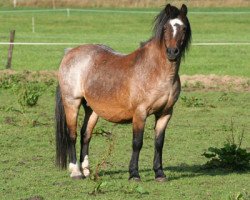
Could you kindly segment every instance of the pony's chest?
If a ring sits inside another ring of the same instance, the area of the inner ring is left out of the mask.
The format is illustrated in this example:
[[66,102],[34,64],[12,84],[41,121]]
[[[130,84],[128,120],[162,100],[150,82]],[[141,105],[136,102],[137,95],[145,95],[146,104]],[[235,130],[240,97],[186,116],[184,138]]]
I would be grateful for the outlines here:
[[167,101],[165,105],[165,108],[163,109],[168,109],[174,106],[174,105],[177,101],[179,97],[180,91],[180,89],[177,89],[173,90],[169,93]]
[[154,99],[154,100],[151,105],[149,111],[150,109],[150,114],[161,111],[163,112],[169,110],[167,109],[172,108],[178,99],[180,92],[180,86],[179,82],[175,82],[174,84],[168,84],[160,89],[159,89],[157,94],[155,94]]

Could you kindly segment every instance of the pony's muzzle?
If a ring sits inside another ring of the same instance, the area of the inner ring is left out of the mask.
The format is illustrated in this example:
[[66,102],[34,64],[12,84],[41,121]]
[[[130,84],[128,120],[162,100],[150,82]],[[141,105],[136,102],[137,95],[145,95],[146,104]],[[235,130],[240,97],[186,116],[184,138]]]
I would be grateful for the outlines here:
[[180,53],[180,52],[179,48],[167,48],[167,56],[170,61],[174,61],[175,60],[179,57]]

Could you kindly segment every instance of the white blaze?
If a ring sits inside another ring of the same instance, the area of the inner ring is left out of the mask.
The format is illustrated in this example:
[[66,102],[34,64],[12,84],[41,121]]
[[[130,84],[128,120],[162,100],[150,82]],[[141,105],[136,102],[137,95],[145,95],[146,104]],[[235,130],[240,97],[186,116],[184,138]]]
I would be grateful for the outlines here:
[[183,23],[180,19],[176,18],[175,19],[171,19],[170,22],[170,23],[173,29],[173,37],[175,37],[177,32],[177,29],[176,25],[183,25]]

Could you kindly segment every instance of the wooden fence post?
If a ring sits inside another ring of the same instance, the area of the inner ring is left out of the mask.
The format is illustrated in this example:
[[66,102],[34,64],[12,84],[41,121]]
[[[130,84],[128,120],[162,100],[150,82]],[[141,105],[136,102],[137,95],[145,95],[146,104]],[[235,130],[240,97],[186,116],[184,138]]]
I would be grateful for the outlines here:
[[14,44],[15,30],[11,30],[10,33],[10,44],[8,52],[8,59],[6,67],[6,69],[10,69],[11,68],[12,56],[13,52]]
[[13,7],[16,8],[17,2],[17,0],[13,0]]
[[56,8],[55,1],[56,0],[52,0],[52,5],[54,10]]
[[32,17],[32,33],[35,33],[35,19],[36,18]]

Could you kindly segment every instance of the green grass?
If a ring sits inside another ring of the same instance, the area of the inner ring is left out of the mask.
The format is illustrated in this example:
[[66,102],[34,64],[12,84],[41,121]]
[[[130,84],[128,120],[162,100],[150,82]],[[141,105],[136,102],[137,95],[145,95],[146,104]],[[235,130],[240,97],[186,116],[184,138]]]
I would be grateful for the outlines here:
[[[87,43],[100,43],[108,45],[115,49],[124,53],[129,53],[138,48],[140,42],[148,39],[151,35],[151,31],[152,23],[155,13],[140,14],[122,13],[104,13],[71,11],[69,18],[65,10],[61,12],[11,13],[0,13],[0,42],[8,42],[9,29],[16,29],[16,42],[54,42]],[[187,74],[192,75],[197,73],[202,74],[211,74],[243,76],[250,77],[250,62],[248,58],[250,57],[250,45],[237,45],[235,46],[192,46],[181,68],[181,74]],[[250,13],[234,14],[220,14],[194,13],[201,11],[245,11],[249,12],[250,8],[224,9],[193,9],[189,16],[193,32],[193,43],[202,42],[250,42]],[[13,63],[13,69],[18,70],[57,70],[64,51],[65,48],[74,46],[75,45],[55,46],[20,46],[16,45],[14,48]],[[7,54],[8,46],[0,45],[0,69],[4,69],[7,61]],[[31,18],[35,17],[35,33],[32,33]]]
[[[142,181],[141,183],[128,182],[128,166],[131,154],[131,125],[114,125],[103,120],[99,121],[95,132],[103,130],[112,132],[111,140],[104,135],[94,134],[90,146],[90,160],[92,175],[91,179],[76,181],[70,179],[68,171],[60,171],[54,165],[55,148],[54,135],[54,92],[56,82],[50,81],[46,83],[39,82],[45,89],[36,106],[24,109],[18,104],[19,94],[15,89],[18,85],[13,86],[12,89],[0,89],[0,151],[1,155],[0,162],[0,199],[25,199],[37,196],[47,199],[131,199],[139,198],[148,199],[172,199],[176,200],[191,199],[215,199],[226,200],[241,193],[249,192],[249,171],[239,173],[222,170],[205,170],[201,167],[207,161],[201,154],[210,146],[221,147],[232,133],[232,127],[237,138],[244,130],[243,148],[250,149],[249,120],[250,94],[241,92],[188,92],[184,90],[176,106],[173,117],[168,127],[163,156],[164,169],[170,181],[164,183],[155,183],[152,167],[153,151],[153,133],[154,121],[152,116],[147,121],[143,146],[139,163]],[[112,142],[114,143],[114,148],[99,172],[100,180],[96,182],[92,179],[97,166],[104,158]],[[84,113],[80,111],[79,128]],[[102,182],[103,187],[97,191],[97,186]],[[190,99],[189,105],[182,99]]]

